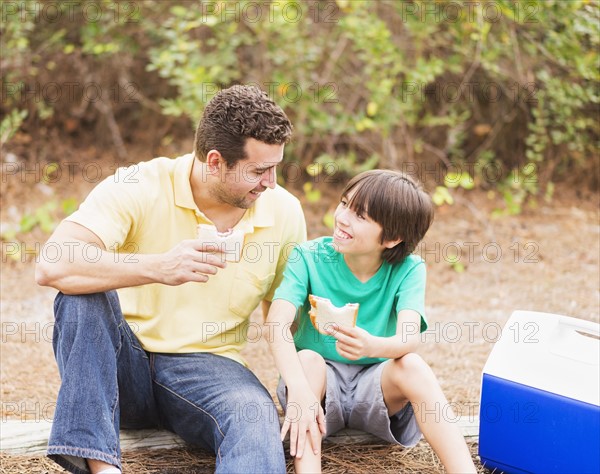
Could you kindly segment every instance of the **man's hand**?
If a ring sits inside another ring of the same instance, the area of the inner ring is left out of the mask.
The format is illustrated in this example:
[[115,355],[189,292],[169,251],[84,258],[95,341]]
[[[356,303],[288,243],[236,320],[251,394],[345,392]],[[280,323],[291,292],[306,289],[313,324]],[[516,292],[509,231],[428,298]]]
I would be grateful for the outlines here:
[[200,240],[185,240],[181,242],[168,252],[160,255],[159,264],[157,268],[157,280],[161,283],[173,286],[182,284],[188,282],[207,282],[210,275],[216,274],[219,268],[226,268],[225,256],[215,245],[202,243]]
[[290,455],[299,458],[303,456],[306,443],[306,436],[308,432],[314,454],[318,454],[320,447],[320,435],[324,435],[326,431],[324,413],[320,403],[310,389],[295,392],[288,390],[288,400],[285,417],[281,432],[281,436],[282,442],[289,429],[290,435]]
[[336,348],[339,354],[348,359],[353,360],[357,360],[363,357],[373,357],[373,353],[376,346],[376,337],[372,336],[368,331],[358,327],[345,327],[334,324],[329,326],[325,329],[330,335],[337,339]]

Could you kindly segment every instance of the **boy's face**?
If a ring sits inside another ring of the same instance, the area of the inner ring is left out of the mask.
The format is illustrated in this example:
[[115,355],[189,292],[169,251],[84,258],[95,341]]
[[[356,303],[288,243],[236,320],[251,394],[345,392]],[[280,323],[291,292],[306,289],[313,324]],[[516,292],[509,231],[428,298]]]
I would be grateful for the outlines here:
[[238,208],[246,209],[251,208],[264,190],[276,187],[276,167],[283,159],[284,145],[272,145],[261,142],[252,138],[248,138],[245,145],[246,158],[237,162],[232,168],[227,168],[223,160],[219,180],[211,190],[211,194],[219,201]]
[[342,198],[334,213],[335,225],[333,234],[333,238],[339,252],[348,255],[371,255],[377,258],[381,258],[381,253],[388,247],[381,243],[382,228],[380,224],[372,220],[366,215],[359,215],[347,205],[353,194],[352,190],[348,195]]

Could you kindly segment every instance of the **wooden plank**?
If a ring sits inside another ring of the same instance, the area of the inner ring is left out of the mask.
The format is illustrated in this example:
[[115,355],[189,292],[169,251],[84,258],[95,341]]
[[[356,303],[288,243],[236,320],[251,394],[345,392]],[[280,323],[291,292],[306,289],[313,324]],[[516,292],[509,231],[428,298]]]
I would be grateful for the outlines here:
[[[45,454],[52,424],[48,421],[25,421],[25,422],[9,420],[1,422],[0,443],[0,451],[11,454],[36,456]],[[175,434],[164,430],[122,430],[120,434],[121,447],[123,451],[143,448],[154,449],[184,447],[186,443]]]
[[48,421],[19,421],[10,420],[2,422],[0,434],[0,451],[12,454],[25,455],[30,455],[34,456],[44,454],[46,449],[52,423]]
[[479,416],[474,416],[461,416],[458,421],[457,424],[463,435],[468,441],[477,441],[479,434]]
[[[28,421],[8,420],[2,422],[0,426],[0,451],[7,454],[37,456],[45,454],[52,423],[48,421]],[[142,448],[151,449],[167,449],[181,447],[185,447],[185,442],[175,434],[164,430],[122,430],[120,434],[121,448],[123,452]],[[357,430],[345,429],[328,438],[326,443],[343,444],[370,444],[382,442],[379,438]],[[479,417],[461,417],[457,424],[468,441],[474,441],[478,438]]]

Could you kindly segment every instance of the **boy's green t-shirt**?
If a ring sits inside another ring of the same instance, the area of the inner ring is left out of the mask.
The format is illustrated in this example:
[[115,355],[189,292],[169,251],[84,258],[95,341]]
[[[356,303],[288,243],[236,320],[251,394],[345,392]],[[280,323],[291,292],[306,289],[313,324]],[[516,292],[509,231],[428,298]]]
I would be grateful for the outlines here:
[[[410,255],[400,264],[390,264],[385,260],[374,276],[364,283],[357,279],[346,264],[342,254],[335,250],[332,237],[322,237],[297,246],[290,254],[282,282],[276,291],[273,300],[282,299],[291,302],[299,311],[297,317],[298,327],[293,337],[297,350],[310,349],[320,354],[326,359],[345,363],[367,365],[387,360],[376,358],[364,358],[354,361],[342,357],[336,350],[334,337],[319,333],[311,323],[308,313],[310,309],[308,294],[330,299],[335,306],[341,307],[348,303],[360,303],[356,325],[375,336],[388,337],[396,335],[398,311],[405,309],[414,310],[421,315],[420,332],[426,331],[427,325],[424,310],[424,304],[426,273],[424,261],[418,256]],[[417,328],[406,328],[414,333]]]

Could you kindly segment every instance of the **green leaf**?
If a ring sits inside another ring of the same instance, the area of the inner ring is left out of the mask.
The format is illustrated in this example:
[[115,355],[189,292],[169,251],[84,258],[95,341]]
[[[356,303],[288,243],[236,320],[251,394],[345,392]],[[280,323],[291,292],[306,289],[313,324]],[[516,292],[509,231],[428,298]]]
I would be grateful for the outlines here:
[[437,206],[441,206],[446,203],[450,205],[454,204],[454,200],[447,188],[442,186],[437,186],[433,194],[432,199]]
[[55,226],[55,221],[49,213],[43,213],[39,218],[39,224],[41,229],[46,233],[51,233],[54,229],[56,225]]
[[306,199],[311,203],[315,203],[321,200],[321,194],[320,190],[313,190],[306,194]]
[[188,8],[186,8],[180,5],[176,5],[176,6],[171,7],[171,13],[176,16],[182,18],[186,17],[186,16],[188,12]]
[[321,174],[323,170],[323,165],[320,163],[313,163],[309,165],[306,168],[307,173],[312,177],[315,177]]
[[67,198],[61,202],[61,209],[65,216],[69,216],[70,215],[77,210],[78,206],[78,202],[77,199],[73,198]]
[[10,254],[10,258],[14,261],[18,261],[17,262],[21,260],[22,256],[21,248],[19,248],[17,252],[13,253]]
[[460,183],[459,183],[462,188],[469,190],[474,188],[474,181],[470,174],[466,172],[463,172],[460,179]]
[[484,44],[490,31],[492,23],[488,21],[485,21],[481,30],[481,39]]
[[21,233],[26,233],[32,230],[38,223],[38,219],[35,215],[31,214],[25,214],[27,215],[23,216],[20,222],[20,229],[19,229]]
[[17,234],[17,231],[14,229],[9,229],[2,233],[0,236],[1,239],[6,242],[14,241]]
[[48,183],[52,181],[53,176],[56,172],[60,170],[60,165],[56,163],[50,163],[44,167],[44,171],[42,176],[43,182]]
[[10,140],[14,135],[17,131],[28,114],[28,110],[20,110],[14,109],[8,114],[3,118],[0,124],[0,141],[3,145]]
[[376,115],[378,110],[378,104],[374,102],[369,102],[367,106],[367,115],[370,117],[372,117]]
[[40,227],[45,233],[50,233],[54,230],[55,226],[55,220],[50,212],[55,209],[56,205],[56,201],[50,201],[36,210],[35,212],[35,216]]
[[462,178],[462,173],[458,172],[448,172],[444,178],[444,183],[447,188],[456,188],[460,185]]
[[323,223],[330,229],[333,229],[335,224],[334,216],[333,213],[329,212],[328,212],[324,215],[323,219]]

